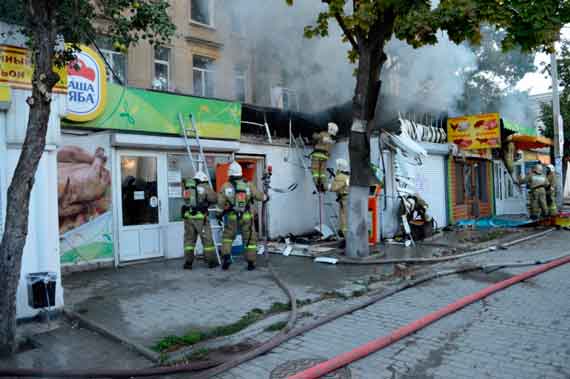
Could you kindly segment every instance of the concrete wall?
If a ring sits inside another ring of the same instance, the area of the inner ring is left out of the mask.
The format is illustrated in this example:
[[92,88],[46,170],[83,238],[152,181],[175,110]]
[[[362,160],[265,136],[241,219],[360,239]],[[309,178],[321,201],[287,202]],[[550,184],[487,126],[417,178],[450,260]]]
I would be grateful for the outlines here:
[[[29,214],[29,228],[22,263],[21,277],[17,295],[17,318],[33,317],[37,312],[28,306],[26,275],[31,272],[52,271],[58,274],[56,301],[57,308],[63,306],[63,293],[60,277],[58,226],[57,172],[56,151],[60,139],[59,132],[59,118],[64,112],[66,99],[65,95],[54,95],[47,137],[47,144],[36,174],[34,186],[31,194]],[[24,98],[29,97],[29,91],[21,90],[13,90],[13,103],[7,112],[0,112],[0,155],[0,186],[2,211],[0,215],[5,216],[5,206],[6,192],[18,160],[21,150],[21,145],[24,140],[29,110]]]

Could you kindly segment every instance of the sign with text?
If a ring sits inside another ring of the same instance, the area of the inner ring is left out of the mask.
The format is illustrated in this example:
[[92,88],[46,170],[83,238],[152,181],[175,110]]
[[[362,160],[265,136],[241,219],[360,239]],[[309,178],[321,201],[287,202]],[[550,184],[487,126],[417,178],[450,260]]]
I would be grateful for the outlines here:
[[[32,89],[32,79],[34,70],[29,53],[28,49],[4,45],[0,45],[0,83],[5,83],[14,88],[28,89]],[[54,68],[54,71],[59,74],[60,80],[54,87],[53,92],[58,93],[63,93],[67,92],[67,73],[65,68],[60,69]]]
[[448,141],[457,145],[460,149],[467,150],[474,150],[500,148],[501,144],[500,121],[500,117],[498,113],[476,115],[466,116],[448,119],[447,127],[448,137]]
[[91,49],[85,46],[81,46],[81,51],[75,53],[75,60],[69,63],[67,67],[68,79],[68,105],[66,118],[73,121],[82,122],[90,121],[96,118],[104,111],[106,102],[106,91],[107,81],[104,63],[97,53]]

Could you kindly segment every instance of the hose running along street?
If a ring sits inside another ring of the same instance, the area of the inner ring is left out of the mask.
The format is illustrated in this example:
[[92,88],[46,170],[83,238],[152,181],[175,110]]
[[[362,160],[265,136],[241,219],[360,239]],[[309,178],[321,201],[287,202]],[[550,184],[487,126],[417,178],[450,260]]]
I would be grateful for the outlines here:
[[[401,284],[387,291],[368,293],[369,298],[351,306],[326,315],[305,325],[289,330],[285,329],[256,348],[228,361],[222,363],[218,362],[195,363],[171,367],[114,370],[105,369],[65,370],[39,369],[0,369],[0,377],[31,377],[94,378],[113,377],[117,378],[140,377],[177,374],[205,370],[192,375],[192,379],[205,379],[219,374],[268,352],[287,341],[299,336],[328,323],[390,297],[405,290],[436,279],[448,276],[477,271],[485,271],[511,267],[518,267],[549,264],[561,260],[570,261],[570,254],[541,260],[505,262],[477,265],[465,265],[445,270],[438,271]],[[292,307],[289,317],[287,327],[294,325],[297,315],[296,300],[292,291],[288,290],[286,294],[290,297]],[[281,288],[288,288],[284,282],[279,278],[271,267],[275,279]]]
[[567,256],[545,264],[540,267],[523,273],[497,283],[458,300],[400,328],[387,335],[378,338],[358,347],[289,377],[289,379],[316,379],[384,348],[404,338],[457,311],[494,293],[505,289],[515,284],[533,277],[560,266],[570,263],[570,256]]

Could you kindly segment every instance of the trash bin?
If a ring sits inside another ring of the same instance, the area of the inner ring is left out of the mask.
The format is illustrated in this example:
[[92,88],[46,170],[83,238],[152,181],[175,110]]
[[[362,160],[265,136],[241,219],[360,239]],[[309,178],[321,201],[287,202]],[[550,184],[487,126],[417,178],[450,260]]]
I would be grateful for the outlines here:
[[28,302],[29,306],[35,309],[42,308],[47,308],[55,305],[55,298],[57,274],[53,272],[40,272],[36,273],[29,273],[27,276]]

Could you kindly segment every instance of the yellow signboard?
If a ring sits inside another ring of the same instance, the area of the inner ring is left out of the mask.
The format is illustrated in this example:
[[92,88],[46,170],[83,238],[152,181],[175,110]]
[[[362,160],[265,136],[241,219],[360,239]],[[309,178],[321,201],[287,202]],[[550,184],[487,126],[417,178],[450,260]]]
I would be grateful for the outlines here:
[[447,127],[448,135],[448,141],[457,145],[460,149],[471,150],[501,148],[500,117],[498,113],[477,115],[466,116],[448,119]]
[[[5,83],[14,88],[19,88],[30,89],[32,85],[33,68],[29,54],[27,49],[12,46],[0,45],[0,83]],[[63,93],[67,93],[67,72],[65,68],[57,69],[53,69],[60,75],[60,80],[53,89],[54,92]]]

